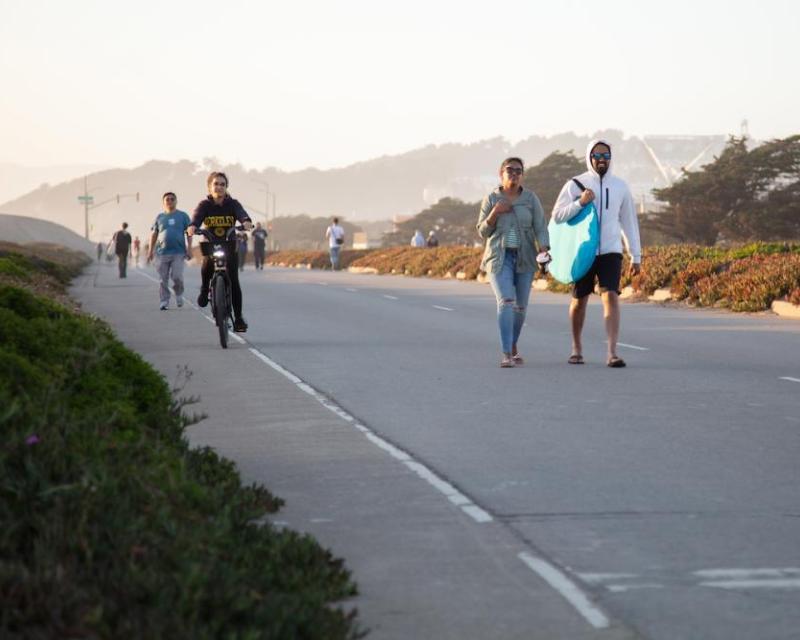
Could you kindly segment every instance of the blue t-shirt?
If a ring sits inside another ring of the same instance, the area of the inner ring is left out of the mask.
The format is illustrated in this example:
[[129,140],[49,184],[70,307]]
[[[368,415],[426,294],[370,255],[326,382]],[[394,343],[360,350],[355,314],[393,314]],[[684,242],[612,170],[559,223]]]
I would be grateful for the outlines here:
[[158,232],[156,251],[157,255],[183,255],[186,251],[186,246],[184,237],[186,230],[191,224],[191,220],[187,213],[176,209],[173,213],[168,214],[163,212],[157,215],[151,230]]

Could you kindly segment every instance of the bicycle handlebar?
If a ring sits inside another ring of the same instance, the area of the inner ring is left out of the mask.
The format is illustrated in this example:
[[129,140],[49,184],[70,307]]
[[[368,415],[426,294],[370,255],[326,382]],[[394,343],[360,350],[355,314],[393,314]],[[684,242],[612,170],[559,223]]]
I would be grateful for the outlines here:
[[213,234],[207,229],[201,228],[196,228],[195,233],[203,236],[213,243],[218,243],[228,241],[230,241],[234,232],[239,231],[243,231],[245,230],[243,226],[232,226],[227,232],[223,240]]

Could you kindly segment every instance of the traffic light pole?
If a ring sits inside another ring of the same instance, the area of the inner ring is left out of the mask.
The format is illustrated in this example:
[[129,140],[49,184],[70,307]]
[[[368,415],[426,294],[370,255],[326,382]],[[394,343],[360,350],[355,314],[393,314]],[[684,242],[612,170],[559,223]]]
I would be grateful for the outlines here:
[[140,199],[139,192],[128,194],[117,194],[113,197],[95,204],[93,196],[89,195],[88,186],[88,176],[84,176],[84,194],[78,197],[79,202],[83,203],[84,209],[85,235],[85,239],[89,241],[89,213],[90,209],[94,209],[114,201],[119,204],[121,199],[127,197],[134,197],[138,203]]

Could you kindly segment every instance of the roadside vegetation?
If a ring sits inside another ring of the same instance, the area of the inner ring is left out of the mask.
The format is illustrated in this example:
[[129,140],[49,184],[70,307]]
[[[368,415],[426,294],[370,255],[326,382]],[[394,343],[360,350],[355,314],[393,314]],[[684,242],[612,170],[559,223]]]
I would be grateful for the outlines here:
[[[696,245],[675,245],[646,247],[643,253],[644,268],[641,275],[632,279],[624,274],[621,286],[631,286],[640,297],[651,295],[656,289],[669,288],[674,298],[696,306],[712,306],[728,308],[734,311],[760,311],[768,309],[773,300],[786,300],[800,305],[800,242],[768,243],[757,242],[725,248]],[[479,278],[482,249],[456,246],[443,246],[436,248],[397,247],[353,252],[342,262],[342,267],[369,268],[380,274],[396,274],[420,277],[457,278],[471,280]],[[327,252],[289,252],[271,254],[266,262],[275,265],[330,269]],[[548,276],[548,290],[565,293],[570,288],[556,282]]]
[[106,324],[67,305],[66,285],[89,261],[84,255],[50,247],[35,249],[1,245],[0,260],[0,523],[0,638],[354,638],[360,634],[355,616],[335,604],[355,594],[355,586],[342,563],[308,536],[270,526],[263,518],[282,504],[263,486],[244,486],[234,465],[207,448],[190,449],[183,431],[199,418],[184,411],[194,400],[180,397],[153,368],[119,342]]

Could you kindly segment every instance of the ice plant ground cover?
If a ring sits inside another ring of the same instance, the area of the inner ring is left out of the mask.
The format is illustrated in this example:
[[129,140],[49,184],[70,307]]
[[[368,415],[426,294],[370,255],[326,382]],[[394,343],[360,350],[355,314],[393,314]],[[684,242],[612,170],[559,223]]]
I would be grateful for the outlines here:
[[[649,296],[657,289],[669,288],[674,298],[693,305],[726,307],[734,311],[760,311],[768,309],[772,301],[785,299],[800,305],[800,242],[788,243],[754,243],[730,247],[708,247],[697,245],[673,245],[647,247],[643,253],[644,269],[639,276],[632,278],[626,274],[629,261],[626,257],[621,287],[630,286],[640,296]],[[373,269],[380,274],[396,274],[420,277],[461,277],[468,280],[478,278],[482,248],[444,246],[436,248],[395,247],[391,248],[341,252],[341,266]],[[327,251],[280,251],[267,257],[268,264],[289,266],[304,265],[321,269],[330,269]],[[569,288],[550,279],[547,287],[552,291],[568,292]]]

